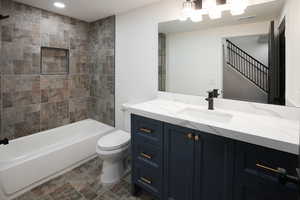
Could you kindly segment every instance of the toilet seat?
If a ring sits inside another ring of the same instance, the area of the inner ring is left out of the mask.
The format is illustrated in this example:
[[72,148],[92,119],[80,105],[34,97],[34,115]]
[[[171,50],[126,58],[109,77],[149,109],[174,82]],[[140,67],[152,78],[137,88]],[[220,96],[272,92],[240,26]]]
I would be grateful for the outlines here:
[[113,132],[112,132],[100,138],[97,143],[97,147],[102,151],[112,151],[120,149],[124,149],[122,148],[125,147],[129,145],[130,139],[130,134],[124,131],[118,130]]

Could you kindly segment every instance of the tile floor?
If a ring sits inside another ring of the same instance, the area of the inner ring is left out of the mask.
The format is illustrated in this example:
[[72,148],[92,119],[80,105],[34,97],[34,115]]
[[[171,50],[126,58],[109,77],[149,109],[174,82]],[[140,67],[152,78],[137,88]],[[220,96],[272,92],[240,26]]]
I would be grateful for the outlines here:
[[130,195],[130,172],[123,178],[121,182],[114,185],[109,186],[105,186],[100,183],[100,177],[102,162],[99,158],[96,158],[78,167],[71,171],[66,173],[35,188],[14,200],[152,200],[152,198],[146,194],[143,194],[137,198]]

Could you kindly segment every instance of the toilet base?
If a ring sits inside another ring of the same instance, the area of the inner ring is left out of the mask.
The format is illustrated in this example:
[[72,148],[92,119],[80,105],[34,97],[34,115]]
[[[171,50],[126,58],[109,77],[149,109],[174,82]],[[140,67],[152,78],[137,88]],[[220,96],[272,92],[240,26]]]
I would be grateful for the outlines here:
[[104,184],[113,184],[119,182],[123,176],[125,172],[123,160],[115,161],[110,161],[104,160],[103,165],[101,177],[101,182]]

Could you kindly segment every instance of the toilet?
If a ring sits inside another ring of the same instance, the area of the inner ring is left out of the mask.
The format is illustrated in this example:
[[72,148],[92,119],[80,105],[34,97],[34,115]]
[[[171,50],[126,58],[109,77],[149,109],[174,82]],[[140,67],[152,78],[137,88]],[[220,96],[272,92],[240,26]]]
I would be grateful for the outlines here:
[[112,184],[117,182],[121,179],[124,174],[125,168],[125,160],[129,154],[130,140],[130,133],[120,130],[116,130],[100,138],[97,143],[96,151],[99,156],[103,161],[103,165],[101,177],[101,182],[104,184]]

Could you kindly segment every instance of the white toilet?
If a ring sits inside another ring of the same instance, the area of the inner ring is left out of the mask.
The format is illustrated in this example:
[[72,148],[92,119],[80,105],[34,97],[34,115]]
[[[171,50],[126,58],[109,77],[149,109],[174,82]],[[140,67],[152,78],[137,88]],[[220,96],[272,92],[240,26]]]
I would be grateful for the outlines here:
[[129,154],[130,140],[131,137],[129,133],[120,130],[116,130],[102,137],[98,140],[97,145],[96,151],[101,159],[103,160],[103,165],[101,177],[101,182],[105,184],[112,184],[118,182],[122,177],[124,173],[125,169],[125,160]]

